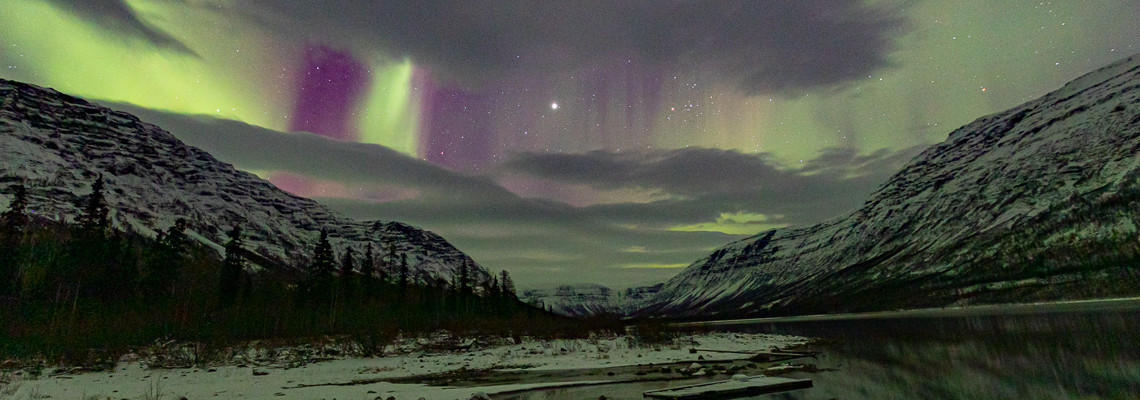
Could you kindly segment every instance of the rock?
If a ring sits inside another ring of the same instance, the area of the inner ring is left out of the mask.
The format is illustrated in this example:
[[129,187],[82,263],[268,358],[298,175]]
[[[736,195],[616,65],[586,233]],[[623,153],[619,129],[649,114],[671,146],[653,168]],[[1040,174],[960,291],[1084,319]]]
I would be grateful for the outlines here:
[[687,368],[690,370],[699,370],[702,366],[698,363],[693,363]]
[[735,374],[737,375],[733,375],[731,379],[735,381],[739,381],[744,382],[749,380],[749,376],[742,374]]
[[486,393],[482,392],[477,392],[472,394],[472,396],[467,400],[491,400],[491,398]]
[[705,358],[704,359],[703,355],[698,355],[698,358],[696,359],[700,360],[704,360]]
[[692,376],[703,376],[707,375],[707,374],[706,370],[702,369],[692,374]]
[[269,373],[264,371],[252,370],[252,374],[255,376],[264,376],[269,374]]

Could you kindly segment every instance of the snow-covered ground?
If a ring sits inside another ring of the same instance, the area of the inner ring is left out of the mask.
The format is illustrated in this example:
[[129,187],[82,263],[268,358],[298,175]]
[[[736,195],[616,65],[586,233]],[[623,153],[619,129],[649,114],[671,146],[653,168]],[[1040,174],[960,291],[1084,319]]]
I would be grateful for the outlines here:
[[530,387],[551,386],[544,382],[476,387],[434,387],[421,384],[389,383],[382,380],[467,369],[526,370],[554,370],[616,367],[696,361],[699,355],[705,361],[745,358],[744,354],[702,352],[692,355],[691,348],[737,351],[764,351],[807,343],[808,338],[761,334],[710,333],[684,337],[663,345],[639,345],[628,337],[563,340],[534,340],[516,344],[481,347],[477,343],[463,351],[433,352],[405,346],[390,346],[389,355],[371,358],[342,358],[290,368],[256,364],[177,369],[149,369],[143,361],[122,362],[111,371],[71,374],[49,369],[36,378],[16,378],[0,391],[0,398],[105,399],[176,399],[233,398],[248,399],[377,399],[469,399],[475,393],[493,394]]

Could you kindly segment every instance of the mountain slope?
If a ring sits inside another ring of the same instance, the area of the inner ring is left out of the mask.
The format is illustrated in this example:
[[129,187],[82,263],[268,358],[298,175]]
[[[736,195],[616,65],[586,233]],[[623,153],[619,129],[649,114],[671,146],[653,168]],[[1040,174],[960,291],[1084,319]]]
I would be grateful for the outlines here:
[[[330,241],[339,254],[351,245],[361,255],[369,243],[374,244],[377,255],[383,254],[382,246],[394,246],[397,254],[406,254],[411,271],[421,280],[447,279],[463,263],[476,263],[438,235],[393,221],[353,221],[339,216],[314,201],[289,194],[250,173],[242,172],[202,151],[186,145],[167,132],[126,113],[117,112],[52,90],[0,79],[0,207],[6,207],[13,185],[23,180],[29,191],[31,207],[36,214],[58,220],[72,221],[79,212],[75,201],[90,193],[90,185],[100,174],[105,180],[113,225],[151,235],[174,224],[179,217],[189,220],[191,236],[221,252],[228,228],[239,224],[247,235],[246,244],[262,267],[306,267],[321,229],[329,230]],[[481,280],[489,275],[476,264],[476,276]]]
[[1134,56],[1074,80],[1057,91],[1004,112],[986,116],[950,133],[947,140],[924,151],[880,188],[857,211],[814,226],[770,231],[727,245],[689,267],[667,283],[642,313],[677,316],[744,316],[872,310],[996,302],[1075,298],[1140,293],[1140,279],[1135,267],[1140,264],[1140,238],[1136,223],[1140,212],[1140,56]]
[[608,314],[625,316],[641,308],[663,284],[658,284],[651,286],[629,288],[623,291],[596,284],[579,284],[577,285],[563,285],[550,289],[525,289],[519,297],[521,301],[543,309],[547,309],[556,314],[575,317]]

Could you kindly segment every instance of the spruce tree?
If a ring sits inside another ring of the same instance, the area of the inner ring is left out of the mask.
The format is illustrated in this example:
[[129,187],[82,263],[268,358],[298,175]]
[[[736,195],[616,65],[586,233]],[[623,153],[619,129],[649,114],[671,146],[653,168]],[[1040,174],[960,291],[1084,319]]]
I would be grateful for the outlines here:
[[9,209],[0,214],[0,224],[2,224],[5,236],[9,236],[17,234],[25,229],[28,222],[27,208],[28,206],[27,194],[25,186],[21,184],[18,184],[13,186],[13,198],[9,205]]
[[503,270],[501,273],[500,284],[500,288],[502,296],[510,300],[518,299],[515,290],[516,290],[513,282],[511,279],[507,270]]
[[108,284],[108,296],[119,301],[129,300],[136,297],[139,271],[139,258],[131,239],[120,232],[113,232],[107,241],[110,265],[106,284]]
[[222,306],[228,306],[233,304],[241,289],[244,267],[244,258],[242,254],[243,248],[243,240],[241,236],[241,228],[235,225],[228,234],[229,240],[225,246],[225,257],[220,275],[219,290],[219,301]]
[[375,283],[376,279],[375,272],[376,274],[373,246],[370,242],[365,253],[359,264],[359,278],[363,292],[363,297],[369,297],[374,296],[376,287]]
[[189,245],[189,240],[185,232],[188,227],[187,219],[179,218],[171,228],[159,233],[156,245],[148,261],[146,282],[145,287],[151,294],[163,296],[173,295],[178,275],[184,264]]
[[78,223],[84,234],[94,238],[101,238],[105,236],[109,227],[109,209],[106,203],[104,193],[104,181],[102,175],[99,175],[92,187],[92,194],[88,196],[87,200],[84,205],[82,214],[79,217]]
[[[389,279],[397,280],[400,274],[398,268],[398,257],[396,253],[395,244],[388,244],[383,246],[387,249],[387,255],[382,258],[381,268],[386,271],[388,271]],[[390,283],[386,279],[386,283]]]
[[399,286],[404,289],[409,283],[409,277],[410,271],[407,262],[407,257],[406,253],[400,254],[399,279]]
[[23,233],[27,227],[28,218],[26,213],[27,203],[27,196],[25,187],[19,184],[14,187],[14,197],[7,210],[0,214],[0,302],[5,297],[17,294],[19,290],[18,285],[18,278],[20,269],[19,256]]
[[458,290],[461,295],[468,295],[472,293],[472,287],[471,268],[468,261],[466,259],[460,264],[459,275],[459,285]]
[[328,235],[326,230],[322,230],[317,244],[314,249],[314,256],[310,271],[308,294],[308,301],[318,304],[323,302],[327,299],[331,299],[334,293],[333,274],[335,267],[335,261],[331,245],[328,239]]
[[327,230],[322,230],[317,244],[314,250],[314,256],[311,270],[314,275],[330,275],[334,268],[335,263],[332,248],[328,238]]
[[500,288],[499,279],[497,275],[492,274],[489,285],[488,290],[487,296],[491,298],[495,298],[500,296],[501,292],[500,293]]
[[108,207],[105,200],[104,178],[100,175],[92,185],[92,192],[80,206],[81,212],[77,221],[77,231],[67,246],[68,261],[54,274],[60,278],[56,284],[63,283],[77,288],[77,294],[107,299],[117,297],[115,283],[118,278],[114,273],[118,251],[108,238],[110,224]]
[[350,277],[355,269],[355,259],[354,250],[352,247],[348,247],[345,252],[342,260],[340,272],[342,277]]
[[343,255],[340,270],[340,290],[345,299],[350,299],[355,295],[354,284],[354,276],[353,272],[356,264],[354,250],[352,247],[348,247]]

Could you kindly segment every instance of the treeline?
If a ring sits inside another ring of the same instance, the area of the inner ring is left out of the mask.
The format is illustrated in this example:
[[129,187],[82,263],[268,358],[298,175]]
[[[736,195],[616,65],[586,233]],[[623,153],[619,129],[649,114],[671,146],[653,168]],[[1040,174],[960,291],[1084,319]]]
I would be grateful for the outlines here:
[[250,274],[240,227],[231,227],[223,256],[188,237],[186,219],[152,237],[112,229],[100,178],[80,205],[81,213],[73,225],[41,218],[29,213],[27,189],[15,184],[13,201],[0,216],[0,340],[0,357],[39,358],[78,364],[113,362],[121,352],[159,340],[180,340],[222,345],[257,339],[302,339],[325,335],[349,335],[368,352],[378,352],[400,332],[424,332],[441,329],[478,334],[517,335],[521,334],[556,335],[582,331],[579,324],[526,305],[517,300],[513,283],[506,270],[491,279],[477,280],[472,266],[464,263],[450,282],[414,280],[404,255],[396,253],[392,245],[379,252],[371,245],[361,254],[347,247],[338,261],[324,231],[314,249],[314,258],[304,273],[265,270]]

